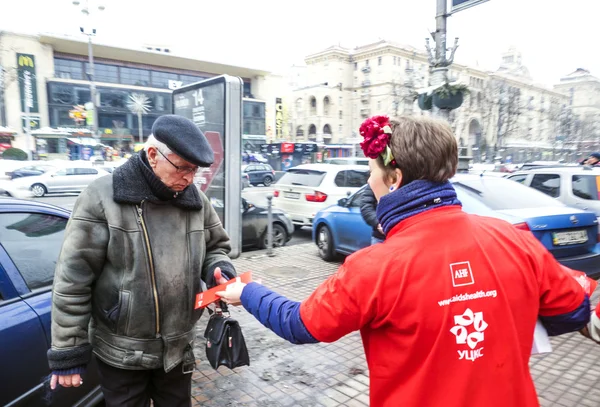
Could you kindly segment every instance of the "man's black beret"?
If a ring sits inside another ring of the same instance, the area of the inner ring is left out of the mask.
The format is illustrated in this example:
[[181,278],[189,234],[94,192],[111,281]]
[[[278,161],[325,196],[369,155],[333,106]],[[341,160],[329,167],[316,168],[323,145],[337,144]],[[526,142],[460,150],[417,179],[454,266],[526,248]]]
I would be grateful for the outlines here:
[[167,145],[172,152],[192,164],[202,167],[208,167],[214,162],[214,154],[212,149],[206,138],[200,129],[190,120],[182,116],[176,115],[162,115],[154,123],[152,129],[152,133],[157,140]]

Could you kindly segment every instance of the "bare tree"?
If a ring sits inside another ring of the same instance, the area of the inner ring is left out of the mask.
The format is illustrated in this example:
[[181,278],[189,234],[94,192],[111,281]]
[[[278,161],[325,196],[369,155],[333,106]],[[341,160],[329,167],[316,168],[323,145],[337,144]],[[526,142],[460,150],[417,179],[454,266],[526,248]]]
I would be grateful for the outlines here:
[[502,78],[491,78],[486,84],[482,92],[478,94],[472,94],[476,101],[477,109],[481,112],[482,122],[482,138],[487,139],[485,155],[486,155],[486,161],[490,162],[498,155],[499,151],[506,143],[506,139],[518,135],[520,130],[520,118],[526,107],[522,101],[520,88],[509,86]]

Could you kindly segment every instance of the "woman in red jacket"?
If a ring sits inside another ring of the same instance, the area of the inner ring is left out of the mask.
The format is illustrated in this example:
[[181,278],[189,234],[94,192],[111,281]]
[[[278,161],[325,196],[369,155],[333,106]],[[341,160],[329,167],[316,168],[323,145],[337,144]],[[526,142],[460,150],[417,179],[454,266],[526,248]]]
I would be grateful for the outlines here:
[[363,122],[360,132],[364,139],[360,146],[370,159],[371,174],[369,184],[378,200],[377,217],[386,235],[385,242],[364,249],[348,257],[337,273],[321,284],[311,296],[301,303],[290,301],[259,284],[233,284],[219,294],[230,303],[239,302],[267,327],[292,343],[332,342],[353,331],[360,329],[370,373],[370,395],[372,407],[425,406],[431,407],[496,406],[539,406],[528,366],[536,321],[540,319],[551,336],[583,329],[590,317],[589,300],[583,289],[561,266],[531,233],[522,231],[501,220],[465,214],[449,180],[455,174],[458,160],[456,139],[447,123],[419,117],[403,117],[392,121],[381,115]]

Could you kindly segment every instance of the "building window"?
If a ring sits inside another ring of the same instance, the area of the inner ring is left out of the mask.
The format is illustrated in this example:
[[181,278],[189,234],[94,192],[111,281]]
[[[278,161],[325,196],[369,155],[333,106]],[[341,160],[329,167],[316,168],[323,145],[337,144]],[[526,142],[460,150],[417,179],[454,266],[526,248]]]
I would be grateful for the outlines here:
[[377,104],[377,109],[380,110],[381,110],[381,101],[378,101]]
[[397,63],[397,58],[395,55],[393,58],[393,65],[396,65]]
[[382,64],[382,57],[378,57],[378,65],[381,66]]
[[340,135],[342,134],[343,130],[343,126],[341,123],[338,127],[338,131]]
[[356,61],[354,64],[354,70],[356,71],[358,68],[358,64]]
[[124,91],[116,90],[104,90],[104,89],[99,92],[100,94],[100,107],[125,109],[128,99],[128,92]]
[[343,117],[343,112],[341,109],[339,112],[339,119],[342,119]]
[[153,71],[151,73],[152,82],[152,86],[157,87],[164,88],[168,88],[169,80],[175,81],[179,81],[178,74],[165,72]]
[[251,83],[249,82],[244,82],[243,85],[243,93],[244,97],[254,98],[251,92]]
[[185,85],[201,81],[206,78],[198,76],[190,75],[186,75],[182,74],[180,75],[179,76],[179,80]]
[[[102,64],[98,64],[94,63],[94,79],[96,82],[115,83],[120,83],[119,79],[118,68],[117,66]],[[86,71],[89,71],[89,63],[85,63],[85,67]]]
[[71,79],[82,80],[88,78],[84,78],[83,65],[81,61],[55,58],[54,60],[55,72],[55,77],[65,79]]
[[121,83],[124,84],[138,86],[150,86],[150,71],[142,69],[123,67],[122,66],[120,70],[121,78]]
[[365,62],[365,66],[369,66],[369,60],[366,60]]
[[266,135],[265,110],[265,102],[251,101],[243,100],[243,134],[254,135]]

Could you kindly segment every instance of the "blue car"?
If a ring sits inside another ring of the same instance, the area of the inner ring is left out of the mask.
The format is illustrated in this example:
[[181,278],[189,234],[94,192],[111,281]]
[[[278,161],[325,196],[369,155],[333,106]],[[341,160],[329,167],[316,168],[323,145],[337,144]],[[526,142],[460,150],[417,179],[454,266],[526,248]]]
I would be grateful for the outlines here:
[[50,372],[46,355],[51,343],[51,296],[54,271],[61,247],[64,233],[70,213],[63,209],[42,203],[5,198],[0,201],[0,358],[3,367],[0,371],[0,406],[93,406],[103,401],[95,361],[88,366],[83,385],[77,388],[50,390],[48,383]]
[[[583,271],[591,277],[600,277],[600,251],[598,243],[598,220],[594,213],[571,208],[540,192],[510,180],[496,177],[465,174],[459,174],[451,180],[463,205],[463,210],[468,213],[498,218],[508,221],[518,228],[531,231],[554,256],[557,260],[566,266],[578,270]],[[360,202],[364,191],[364,187],[351,196],[340,200],[337,205],[332,206],[318,212],[313,222],[313,240],[317,245],[319,254],[325,261],[333,261],[340,255],[348,255],[371,244],[371,236],[372,230],[363,219],[360,212]]]

